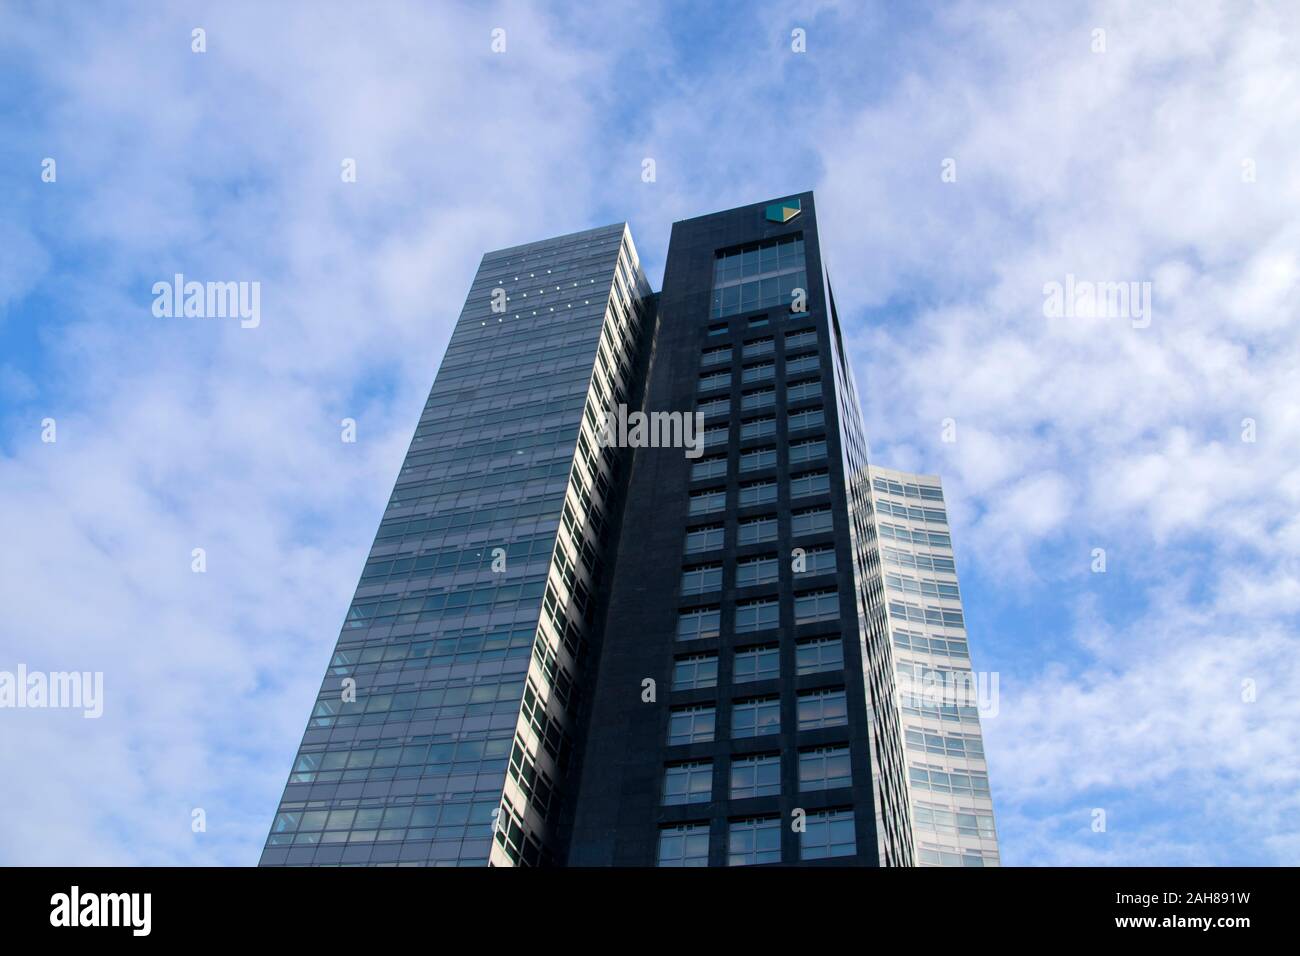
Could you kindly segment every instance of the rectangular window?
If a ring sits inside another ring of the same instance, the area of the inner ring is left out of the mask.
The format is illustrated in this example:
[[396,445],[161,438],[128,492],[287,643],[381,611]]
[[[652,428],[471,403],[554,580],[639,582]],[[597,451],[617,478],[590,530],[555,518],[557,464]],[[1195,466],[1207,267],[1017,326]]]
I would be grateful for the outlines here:
[[776,420],[772,417],[753,419],[742,423],[740,433],[741,440],[751,440],[774,436],[776,429]]
[[799,755],[799,791],[804,791],[851,786],[851,775],[849,750],[847,746],[830,746],[802,750]]
[[772,408],[775,404],[775,388],[767,388],[743,393],[741,403],[742,411],[751,411],[766,408]]
[[739,683],[778,678],[779,674],[779,651],[777,645],[770,645],[749,648],[737,651],[734,658],[733,682]]
[[821,547],[805,550],[803,556],[801,564],[795,564],[796,569],[800,575],[817,575],[834,573],[837,568],[835,550],[831,547]]
[[775,503],[777,499],[777,484],[772,481],[764,481],[760,482],[753,482],[740,486],[739,493],[739,506],[744,507]]
[[804,497],[827,492],[829,488],[829,476],[826,471],[806,473],[792,477],[790,482],[791,498]]
[[732,737],[735,739],[780,733],[780,697],[767,697],[739,701],[734,704],[732,712]]
[[801,859],[806,860],[855,855],[856,851],[854,828],[854,812],[850,809],[815,812],[806,817],[806,830],[801,834],[800,843]]
[[834,620],[839,618],[839,599],[837,590],[830,589],[803,593],[795,595],[795,624],[802,624],[820,621]]
[[798,674],[804,674],[842,670],[844,665],[842,639],[837,637],[799,642],[796,646],[796,666]]
[[776,466],[776,449],[771,447],[752,450],[742,453],[740,457],[740,469],[742,473]]
[[691,479],[697,480],[726,477],[728,460],[726,454],[702,459],[692,464]]
[[716,654],[706,654],[677,658],[674,663],[672,690],[698,689],[716,686],[718,669],[718,659]]
[[677,635],[677,640],[689,640],[711,638],[717,637],[719,633],[720,609],[716,607],[694,609],[682,612],[679,616]]
[[778,559],[774,557],[762,557],[742,561],[737,565],[736,582],[736,587],[745,587],[773,583],[778,580],[779,568]]
[[821,398],[821,384],[819,379],[810,379],[799,383],[791,384],[787,387],[787,401],[792,404],[800,401]]
[[721,511],[725,508],[726,491],[721,489],[693,493],[690,497],[689,504],[689,514],[693,516]]
[[719,318],[747,311],[790,303],[794,288],[807,288],[803,240],[800,235],[775,238],[755,245],[716,252],[711,310],[712,318]]
[[703,433],[703,446],[707,449],[715,448],[726,444],[729,439],[730,433],[730,427],[726,425],[706,427]]
[[744,602],[738,605],[736,609],[736,618],[735,629],[737,633],[746,633],[776,628],[779,620],[779,605],[776,599]]
[[[775,363],[768,362],[745,367],[742,371],[742,384],[749,384],[773,379],[775,375]],[[728,385],[731,379],[728,374]]]
[[832,726],[839,726],[847,723],[847,710],[845,692],[842,688],[803,692],[799,695],[797,703],[798,729],[803,730]]
[[781,840],[780,817],[764,817],[730,821],[728,833],[728,866],[734,866],[779,863],[781,859],[780,838]]
[[766,754],[743,757],[737,757],[732,760],[730,780],[730,794],[732,799],[780,795],[780,754]]
[[777,520],[773,515],[740,522],[738,528],[738,544],[745,545],[775,541],[778,535]]
[[710,801],[712,792],[712,761],[694,761],[668,765],[665,771],[662,801],[663,805],[671,805]]
[[798,442],[790,446],[790,462],[792,466],[810,462],[827,457],[826,442],[823,438],[808,441]]
[[786,363],[786,375],[792,376],[818,370],[819,368],[819,357],[816,353],[810,354],[788,359]]
[[742,358],[747,359],[774,353],[774,339],[770,337],[744,343],[742,349]]
[[686,536],[685,553],[695,553],[718,549],[723,546],[724,536],[724,525],[711,525],[704,527],[689,529]]
[[670,714],[667,744],[671,746],[713,741],[716,723],[716,713],[714,705],[693,705],[685,707],[674,708]]
[[817,335],[815,330],[804,330],[788,333],[785,338],[785,345],[787,352],[808,347],[815,347],[817,342]]
[[729,398],[715,398],[700,401],[697,406],[697,410],[707,418],[716,416],[729,414],[731,404]]
[[699,383],[699,387],[701,391],[706,391],[729,387],[731,383],[731,375],[730,371],[724,371],[701,376]]
[[790,413],[788,421],[790,432],[814,428],[825,427],[824,412],[822,408],[813,408]]
[[696,595],[712,591],[720,590],[722,583],[722,567],[719,563],[688,568],[683,571],[681,579],[681,594],[686,595]]
[[824,532],[832,530],[832,512],[828,507],[818,509],[809,509],[793,513],[791,521],[793,535],[803,535]]
[[657,858],[657,867],[703,867],[708,865],[709,833],[709,823],[693,823],[666,827],[660,829]]
[[[702,357],[702,365],[706,366],[720,364],[730,361],[732,357],[732,349],[729,345],[704,350]],[[725,325],[723,329],[725,332]]]

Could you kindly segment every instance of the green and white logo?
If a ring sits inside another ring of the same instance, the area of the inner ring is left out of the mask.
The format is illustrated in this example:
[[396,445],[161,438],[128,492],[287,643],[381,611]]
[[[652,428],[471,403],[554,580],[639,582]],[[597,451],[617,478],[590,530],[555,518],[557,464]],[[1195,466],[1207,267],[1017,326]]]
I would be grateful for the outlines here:
[[765,212],[765,218],[769,221],[777,223],[787,223],[801,213],[801,203],[799,199],[789,199],[767,206]]

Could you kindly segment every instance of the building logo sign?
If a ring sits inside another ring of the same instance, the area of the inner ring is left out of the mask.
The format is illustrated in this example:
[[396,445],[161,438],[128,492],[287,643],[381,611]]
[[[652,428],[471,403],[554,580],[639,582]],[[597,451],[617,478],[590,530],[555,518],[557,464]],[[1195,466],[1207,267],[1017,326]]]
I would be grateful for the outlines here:
[[769,221],[777,223],[787,223],[801,213],[801,202],[798,198],[786,200],[767,206],[765,212],[765,218]]

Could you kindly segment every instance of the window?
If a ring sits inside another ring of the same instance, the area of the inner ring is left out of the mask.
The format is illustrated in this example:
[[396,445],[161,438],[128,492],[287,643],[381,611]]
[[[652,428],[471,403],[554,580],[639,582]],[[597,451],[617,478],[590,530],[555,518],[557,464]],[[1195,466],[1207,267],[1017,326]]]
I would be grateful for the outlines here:
[[856,851],[854,831],[854,815],[852,809],[842,809],[809,814],[806,820],[806,828],[800,839],[801,859],[806,860],[854,855]]
[[806,288],[806,277],[803,241],[801,235],[781,237],[738,249],[720,251],[716,255],[711,310],[712,318],[719,318],[747,311],[766,308],[790,301],[793,288]]
[[738,544],[745,545],[768,542],[776,540],[778,535],[777,520],[775,516],[767,516],[740,522],[738,528]]
[[833,525],[832,520],[832,514],[829,508],[803,510],[793,513],[791,522],[793,535],[809,534],[830,531]]
[[723,510],[725,506],[726,492],[722,489],[695,492],[690,496],[689,507],[689,515],[697,515],[711,513]]
[[781,835],[779,816],[730,821],[728,836],[728,866],[734,866],[779,863],[781,859],[780,841]]
[[799,755],[799,791],[815,790],[850,786],[851,778],[849,750],[847,746],[830,746],[802,750]]
[[986,773],[974,771],[945,771],[912,765],[909,769],[909,783],[914,790],[919,789],[969,796],[989,796],[988,778]]
[[785,338],[785,345],[787,352],[803,348],[816,346],[817,339],[816,330],[804,330],[788,333]]
[[774,339],[770,337],[744,343],[742,350],[742,358],[746,359],[774,353]]
[[777,645],[766,645],[737,651],[735,655],[733,681],[739,683],[761,680],[773,679],[779,676],[779,651]]
[[739,506],[743,507],[775,503],[777,499],[777,484],[772,481],[763,481],[759,482],[753,482],[740,486],[739,493]]
[[772,556],[751,559],[742,561],[737,565],[736,582],[736,587],[745,587],[776,582],[778,578],[779,568],[777,557]]
[[[702,357],[702,365],[706,366],[718,364],[730,361],[732,357],[732,349],[729,345],[704,350]],[[725,325],[722,330],[725,332]]]
[[823,438],[808,441],[798,442],[790,446],[790,462],[792,466],[820,459],[826,457],[826,442]]
[[698,689],[716,686],[718,669],[718,659],[716,654],[706,654],[677,658],[674,662],[672,690]]
[[786,363],[786,375],[793,375],[801,374],[807,372],[819,370],[819,357],[816,353],[810,354],[788,359]]
[[737,701],[733,707],[732,722],[732,738],[754,737],[780,732],[780,697],[766,697]]
[[717,549],[723,547],[724,535],[724,525],[711,525],[687,530],[685,549],[686,553],[695,553]]
[[804,593],[795,595],[795,624],[802,624],[819,621],[836,620],[839,616],[839,600],[837,590],[830,589]]
[[827,492],[829,488],[829,477],[827,471],[807,473],[792,477],[790,482],[791,498],[804,497]]
[[842,640],[838,636],[831,638],[817,639],[798,643],[796,647],[796,668],[798,674],[804,674],[842,670],[844,665]]
[[721,445],[725,445],[729,438],[730,430],[729,425],[720,425],[706,428],[703,433],[703,446],[706,448],[713,448]]
[[667,742],[670,746],[712,741],[714,737],[716,721],[715,707],[710,704],[675,708],[671,711]]
[[722,567],[719,563],[688,568],[683,571],[681,579],[681,594],[686,595],[695,595],[721,589],[722,580]]
[[730,371],[725,371],[708,374],[701,376],[699,386],[701,391],[711,390],[729,387],[731,383],[731,375]]
[[789,413],[789,430],[792,432],[805,429],[824,426],[824,411],[820,408],[815,408]]
[[766,754],[744,757],[737,757],[732,759],[730,782],[730,794],[732,799],[779,795],[780,791],[780,754]]
[[730,398],[714,398],[700,401],[697,406],[697,410],[706,417],[711,417],[730,413]]
[[726,477],[728,460],[726,454],[700,460],[692,464],[691,479],[697,480]]
[[766,388],[743,393],[741,403],[742,411],[751,411],[773,407],[775,403],[775,388]]
[[709,827],[708,823],[693,823],[661,828],[659,835],[657,867],[702,867],[708,865]]
[[777,599],[744,602],[738,605],[736,610],[735,632],[740,633],[753,632],[777,627],[779,616],[779,607]]
[[[770,380],[775,377],[775,363],[767,362],[745,367],[742,371],[742,383],[747,384]],[[728,385],[730,381],[730,375],[728,374]]]
[[708,331],[708,335],[712,337],[713,336],[725,335],[728,330],[728,325],[725,323],[710,325]]
[[808,575],[816,575],[834,573],[837,567],[835,552],[833,547],[821,547],[806,550],[803,557],[802,570],[797,570],[797,573]]
[[941,487],[913,484],[906,484],[881,478],[873,478],[873,488],[880,492],[903,496],[935,501],[943,501],[943,495]]
[[712,760],[687,762],[669,765],[665,770],[662,804],[667,805],[683,804],[695,802],[706,802],[711,799],[712,789]]
[[821,398],[821,384],[819,379],[811,379],[787,386],[787,401],[792,404],[799,401]]
[[742,473],[776,466],[776,448],[770,447],[752,450],[742,453],[740,457],[740,469]]
[[776,427],[775,417],[760,418],[751,420],[742,423],[740,433],[741,440],[749,440],[775,436]]
[[677,634],[677,640],[689,640],[718,637],[719,632],[720,609],[716,607],[694,609],[680,613]]
[[845,692],[842,688],[804,692],[800,694],[797,702],[798,728],[802,730],[847,724],[847,713]]

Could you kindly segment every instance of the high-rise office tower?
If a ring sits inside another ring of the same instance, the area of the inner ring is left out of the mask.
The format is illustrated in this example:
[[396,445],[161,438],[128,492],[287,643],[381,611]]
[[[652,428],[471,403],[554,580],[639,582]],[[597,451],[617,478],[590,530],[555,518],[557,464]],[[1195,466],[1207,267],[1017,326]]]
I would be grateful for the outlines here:
[[705,416],[704,455],[694,460],[667,449],[638,449],[634,454],[620,551],[615,564],[569,860],[586,865],[910,864],[913,858],[903,753],[878,567],[859,405],[823,263],[812,194],[806,193],[778,203],[748,206],[673,224],[645,393],[649,410],[697,409]]
[[596,594],[618,516],[619,455],[595,441],[595,409],[632,402],[651,302],[630,232],[621,224],[485,254],[478,269],[390,499],[319,692],[261,859],[263,865],[401,864],[416,865],[540,864],[556,860],[560,798],[574,757],[578,680],[597,619]]
[[996,866],[999,858],[979,716],[981,708],[996,707],[996,688],[978,683],[988,678],[972,669],[943,492],[939,477],[871,467],[871,488],[877,522],[887,614],[896,669],[899,706],[907,760],[912,824],[918,865],[928,866]]
[[[620,225],[486,255],[439,372],[307,729],[261,861],[265,864],[894,865],[990,858],[977,802],[919,797],[920,773],[952,788],[960,763],[906,748],[909,732],[926,726],[897,686],[902,667],[933,662],[902,655],[887,583],[903,577],[883,561],[876,509],[896,498],[874,491],[859,404],[819,243],[813,195],[808,193],[675,223],[660,295],[650,294],[626,228]],[[626,417],[643,413],[680,422],[674,442],[622,427]],[[937,641],[950,631],[919,627]]]

